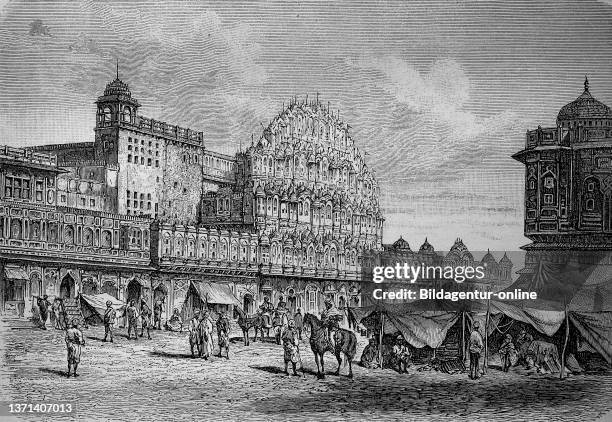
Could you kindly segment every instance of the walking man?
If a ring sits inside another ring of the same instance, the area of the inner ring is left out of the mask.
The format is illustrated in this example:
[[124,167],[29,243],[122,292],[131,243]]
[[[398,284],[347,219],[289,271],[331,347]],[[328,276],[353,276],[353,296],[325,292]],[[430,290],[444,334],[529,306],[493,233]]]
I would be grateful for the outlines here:
[[112,330],[115,323],[116,317],[116,312],[112,305],[112,301],[107,301],[106,303],[107,309],[106,307],[105,313],[103,319],[105,330],[105,335],[103,341],[106,342],[109,335],[110,337],[110,342],[113,342],[113,334]]
[[300,340],[302,340],[303,321],[303,317],[301,313],[301,309],[299,308],[298,307],[296,314],[294,315],[295,327],[298,333],[299,339]]
[[68,372],[67,376],[70,378],[71,368],[73,368],[74,377],[78,377],[77,368],[80,361],[81,350],[85,343],[82,331],[79,328],[79,321],[75,319],[71,323],[71,328],[67,330],[65,340],[67,347]]
[[484,344],[482,336],[479,331],[480,326],[478,321],[473,322],[473,329],[470,335],[469,346],[470,368],[470,379],[478,379],[480,376],[480,372],[479,363],[480,355],[484,347]]
[[144,331],[146,327],[148,338],[150,341],[151,339],[150,333],[151,317],[151,311],[147,304],[146,304],[144,300],[142,300],[141,305],[141,325],[142,323],[140,337],[143,337]]
[[128,330],[127,335],[128,341],[131,337],[130,333],[133,330],[136,341],[138,338],[137,327],[138,317],[138,313],[133,300],[131,300],[126,310],[126,314],[128,319]]

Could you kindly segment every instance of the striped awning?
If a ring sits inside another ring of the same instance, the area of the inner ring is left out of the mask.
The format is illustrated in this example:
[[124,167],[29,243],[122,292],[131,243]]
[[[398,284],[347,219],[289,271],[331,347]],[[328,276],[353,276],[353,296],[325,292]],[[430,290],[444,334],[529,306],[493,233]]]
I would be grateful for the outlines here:
[[4,269],[4,273],[5,279],[12,280],[28,280],[29,278],[27,274],[23,269],[19,267],[5,266]]

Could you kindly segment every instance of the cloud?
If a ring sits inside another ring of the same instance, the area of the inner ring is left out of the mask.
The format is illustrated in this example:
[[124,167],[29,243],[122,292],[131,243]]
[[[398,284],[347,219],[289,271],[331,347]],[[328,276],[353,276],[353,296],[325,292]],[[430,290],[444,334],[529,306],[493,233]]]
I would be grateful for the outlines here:
[[31,36],[51,36],[51,34],[49,30],[49,27],[43,24],[42,20],[38,19],[36,19],[30,23],[30,27],[29,34]]
[[443,59],[435,61],[431,66],[428,72],[421,72],[402,59],[391,57],[386,58],[362,58],[351,64],[360,68],[380,73],[384,77],[378,79],[377,85],[393,96],[397,102],[406,106],[409,112],[428,116],[432,118],[433,125],[439,124],[449,129],[450,133],[446,137],[455,142],[462,142],[489,132],[497,127],[506,125],[514,117],[510,112],[486,118],[480,118],[465,108],[470,99],[471,82],[462,67],[457,61],[450,59]]

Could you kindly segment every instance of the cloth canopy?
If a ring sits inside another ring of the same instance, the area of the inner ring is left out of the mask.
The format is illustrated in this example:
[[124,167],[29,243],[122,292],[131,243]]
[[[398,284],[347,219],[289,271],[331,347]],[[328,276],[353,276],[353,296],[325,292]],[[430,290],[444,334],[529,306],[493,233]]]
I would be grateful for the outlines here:
[[106,311],[106,302],[111,300],[112,304],[111,306],[115,309],[117,318],[122,317],[125,310],[126,304],[118,299],[106,293],[101,293],[103,294],[91,295],[80,294],[83,316],[87,320],[97,322],[101,322]]
[[28,280],[29,278],[27,274],[23,269],[19,267],[5,266],[4,269],[5,279],[10,280]]
[[539,295],[536,300],[513,301],[492,301],[492,312],[500,312],[513,319],[530,324],[541,333],[551,336],[557,332],[563,323],[567,312],[570,322],[589,345],[610,363],[612,362],[612,267],[608,256],[598,263],[590,264],[539,262],[533,273],[524,272],[506,291],[520,290],[535,292]]
[[234,305],[240,305],[240,301],[235,296],[228,285],[216,283],[204,282],[192,282],[192,285],[200,297],[201,300],[207,303],[215,304]]
[[418,300],[396,303],[379,301],[371,305],[360,308],[348,308],[358,322],[366,322],[366,327],[372,324],[371,319],[374,314],[385,314],[385,333],[400,332],[406,341],[414,347],[419,348],[426,346],[437,349],[442,344],[449,330],[457,322],[463,311],[486,312],[486,304],[476,301],[459,301],[455,302],[444,300]]

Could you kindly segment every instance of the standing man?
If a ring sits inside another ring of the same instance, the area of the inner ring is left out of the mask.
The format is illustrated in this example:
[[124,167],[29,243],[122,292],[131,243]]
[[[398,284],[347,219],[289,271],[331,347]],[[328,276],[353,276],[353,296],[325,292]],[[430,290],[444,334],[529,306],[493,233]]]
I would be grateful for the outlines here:
[[76,318],[72,320],[71,328],[67,330],[65,338],[67,349],[68,371],[67,377],[70,377],[71,367],[73,368],[74,376],[77,377],[77,368],[80,361],[81,350],[85,343],[82,331],[79,328],[79,323]]
[[299,338],[299,340],[302,340],[303,321],[303,317],[301,313],[301,310],[302,309],[298,308],[296,313],[294,316],[295,325],[295,329],[297,330]]
[[512,356],[516,353],[511,334],[507,333],[502,344],[499,349],[499,353],[502,360],[502,371],[507,373],[512,364]]
[[195,310],[192,318],[189,322],[188,326],[189,336],[189,340],[192,358],[195,358],[194,347],[200,357],[202,347],[200,339],[199,331],[200,317],[200,310]]
[[151,340],[150,334],[151,316],[151,311],[150,309],[144,300],[142,300],[141,305],[141,325],[142,323],[140,337],[143,337],[144,332],[145,328],[146,328],[149,341],[150,340]]
[[116,317],[116,312],[112,305],[112,301],[107,301],[106,303],[107,309],[106,307],[105,313],[103,319],[105,330],[105,335],[103,341],[106,342],[107,340],[107,336],[110,336],[110,342],[113,342],[113,334],[112,330],[115,323]]
[[216,323],[218,338],[219,353],[219,357],[222,357],[222,349],[225,348],[226,350],[226,359],[229,359],[229,343],[230,325],[230,321],[227,312],[223,311],[220,316]]
[[213,341],[212,337],[213,329],[213,324],[212,320],[209,315],[209,311],[206,309],[204,309],[201,314],[200,322],[199,326],[199,330],[201,337],[201,345],[204,356],[203,357],[207,360],[212,355],[213,351]]
[[154,317],[153,328],[156,329],[161,330],[161,319],[163,304],[163,300],[158,298],[155,302],[153,311]]
[[138,338],[137,330],[138,314],[136,307],[134,305],[134,300],[131,300],[126,310],[126,313],[128,321],[128,329],[127,336],[128,340],[131,338],[130,334],[132,330],[133,330],[136,341]]
[[37,300],[37,305],[38,305],[41,324],[41,328],[45,330],[47,329],[46,326],[46,322],[48,318],[48,311],[50,304],[48,300],[48,296],[45,294],[42,298],[38,297]]
[[293,370],[293,375],[298,375],[296,369],[297,364],[300,360],[299,351],[299,342],[297,334],[297,330],[295,328],[295,321],[290,319],[287,330],[283,333],[282,340],[284,352],[285,374],[289,376],[288,367],[289,362],[291,362]]
[[470,379],[478,379],[480,376],[480,372],[479,363],[480,355],[484,347],[484,344],[482,336],[479,331],[480,326],[478,321],[473,322],[473,329],[470,335],[469,346],[470,368]]

